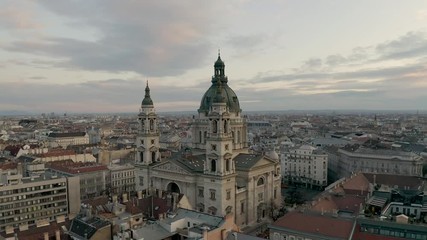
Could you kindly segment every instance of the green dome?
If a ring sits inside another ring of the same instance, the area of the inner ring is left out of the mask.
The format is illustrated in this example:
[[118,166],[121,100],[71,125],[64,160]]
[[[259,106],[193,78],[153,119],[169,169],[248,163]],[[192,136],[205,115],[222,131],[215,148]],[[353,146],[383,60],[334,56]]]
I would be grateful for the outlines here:
[[234,91],[227,85],[228,79],[225,75],[225,65],[218,54],[218,58],[214,65],[214,75],[212,78],[212,84],[203,96],[202,98],[200,107],[198,111],[201,112],[209,112],[210,108],[214,102],[225,102],[230,112],[234,112],[236,113],[241,112],[239,101]]
[[[236,94],[235,93],[227,84],[227,83],[222,82],[221,86],[220,87],[221,91],[221,95],[224,97],[224,101],[225,101],[230,112],[241,112],[239,101]],[[201,112],[209,112],[210,108],[217,97],[218,85],[215,81],[210,87],[203,96],[202,98],[200,107],[198,111]]]

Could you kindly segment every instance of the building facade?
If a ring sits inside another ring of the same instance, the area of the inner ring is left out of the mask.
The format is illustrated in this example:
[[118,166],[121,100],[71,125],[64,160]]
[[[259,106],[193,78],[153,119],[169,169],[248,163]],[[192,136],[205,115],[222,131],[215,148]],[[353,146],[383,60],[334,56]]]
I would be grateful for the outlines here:
[[135,190],[135,167],[131,165],[114,165],[116,164],[108,166],[109,171],[110,169],[110,174],[111,188],[110,192],[114,194],[120,194],[130,192],[134,192]]
[[415,153],[395,150],[379,149],[373,149],[355,145],[338,149],[336,153],[338,162],[337,169],[332,170],[337,173],[338,178],[349,177],[353,173],[361,172],[366,173],[376,173],[391,174],[411,176],[422,176],[423,158]]
[[80,145],[89,144],[89,135],[84,132],[71,132],[69,133],[51,133],[48,135],[48,139],[50,147],[55,147],[60,146],[63,148],[67,148],[67,146],[72,145]]
[[107,166],[95,163],[75,163],[70,160],[66,160],[64,161],[58,161],[47,163],[46,166],[49,170],[51,172],[58,175],[68,177],[73,177],[77,176],[80,182],[80,197],[82,200],[102,195],[108,190],[110,183],[110,172]]
[[314,186],[318,186],[323,187],[327,186],[328,168],[328,155],[323,151],[308,145],[304,145],[299,147],[291,149],[290,148],[288,152],[284,154],[284,158],[282,164],[283,174],[286,180],[292,182],[304,184],[311,187]]
[[80,199],[78,189],[78,181],[72,178],[68,179],[64,177],[58,177],[54,175],[44,175],[41,177],[23,177],[19,174],[1,173],[0,202],[0,231],[8,233],[12,232],[17,229],[21,231],[27,230],[30,227],[37,226],[37,227],[49,225],[51,221],[60,221],[66,217],[70,217],[74,216],[79,212],[80,204]]
[[192,126],[193,137],[192,148],[173,153],[170,157],[160,161],[158,157],[159,144],[158,139],[157,126],[151,126],[150,123],[156,124],[157,118],[147,85],[145,97],[142,103],[139,117],[140,125],[140,131],[137,138],[137,154],[135,162],[137,176],[136,180],[137,190],[154,188],[181,193],[187,196],[193,209],[214,215],[224,216],[230,213],[234,214],[237,225],[242,226],[254,224],[272,215],[274,209],[281,205],[280,183],[281,179],[279,158],[275,159],[267,156],[248,153],[247,145],[247,133],[246,122],[242,115],[238,99],[235,93],[227,84],[228,80],[224,73],[225,65],[219,56],[214,66],[214,73],[211,86],[203,96],[198,113],[194,118]]

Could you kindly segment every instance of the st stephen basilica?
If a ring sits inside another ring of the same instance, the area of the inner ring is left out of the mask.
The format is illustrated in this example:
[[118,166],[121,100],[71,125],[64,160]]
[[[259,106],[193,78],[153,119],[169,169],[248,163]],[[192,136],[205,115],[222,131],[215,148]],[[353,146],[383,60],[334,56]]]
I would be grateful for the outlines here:
[[282,201],[280,187],[281,179],[279,158],[273,154],[267,155],[251,153],[248,149],[246,119],[242,116],[242,112],[237,95],[228,85],[228,79],[225,73],[225,65],[219,56],[214,65],[214,75],[211,80],[212,84],[203,96],[198,111],[198,115],[194,117],[191,127],[192,131],[192,148],[175,153],[164,159],[160,157],[158,119],[150,93],[148,83],[145,92],[145,96],[142,102],[138,117],[139,131],[136,141],[137,150],[135,162],[137,175],[136,182],[138,190],[157,189],[184,194],[193,210],[220,216],[233,213],[236,224],[241,227],[252,225],[270,216],[275,208],[280,207]]

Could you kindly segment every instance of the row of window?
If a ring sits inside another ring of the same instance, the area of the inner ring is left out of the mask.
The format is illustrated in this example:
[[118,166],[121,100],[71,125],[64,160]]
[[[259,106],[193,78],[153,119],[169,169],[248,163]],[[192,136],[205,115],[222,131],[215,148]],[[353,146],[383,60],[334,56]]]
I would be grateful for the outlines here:
[[54,188],[62,186],[65,186],[65,182],[61,182],[59,183],[49,184],[37,186],[20,188],[16,188],[16,189],[0,191],[0,196],[4,196],[21,193],[36,191],[46,189]]
[[412,232],[408,232],[405,228],[405,230],[401,229],[382,229],[374,227],[361,226],[361,231],[363,232],[367,232],[386,236],[397,237],[401,238],[412,239],[427,240],[427,233]]

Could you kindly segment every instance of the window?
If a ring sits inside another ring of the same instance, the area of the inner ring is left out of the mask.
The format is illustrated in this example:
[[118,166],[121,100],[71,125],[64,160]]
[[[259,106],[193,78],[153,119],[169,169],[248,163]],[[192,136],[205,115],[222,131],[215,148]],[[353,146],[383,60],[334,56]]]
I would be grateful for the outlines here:
[[204,189],[203,188],[199,188],[198,191],[198,196],[200,197],[204,197]]
[[230,159],[226,159],[226,170],[227,172],[230,171]]
[[260,177],[262,178],[258,178],[260,179],[257,181],[257,186],[265,185],[264,184],[264,178]]
[[241,201],[240,206],[240,212],[242,215],[245,211],[245,206],[244,201]]
[[275,200],[277,196],[277,188],[274,188],[274,192],[273,197]]
[[217,122],[218,121],[214,120],[212,122],[212,131],[213,133],[217,133]]
[[144,177],[142,176],[139,177],[140,181],[140,186],[144,186]]
[[150,130],[153,130],[154,128],[154,120],[152,119],[150,119]]
[[216,200],[215,194],[215,190],[211,189],[210,192],[210,199],[212,200]]
[[211,170],[212,172],[216,172],[216,160],[212,159],[211,162]]
[[230,200],[231,198],[231,190],[229,189],[227,190],[226,191],[226,200]]
[[199,203],[199,210],[200,212],[204,212],[204,204],[203,203]]

